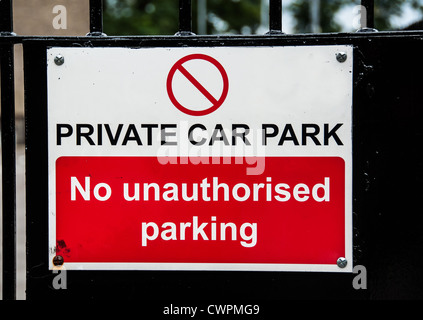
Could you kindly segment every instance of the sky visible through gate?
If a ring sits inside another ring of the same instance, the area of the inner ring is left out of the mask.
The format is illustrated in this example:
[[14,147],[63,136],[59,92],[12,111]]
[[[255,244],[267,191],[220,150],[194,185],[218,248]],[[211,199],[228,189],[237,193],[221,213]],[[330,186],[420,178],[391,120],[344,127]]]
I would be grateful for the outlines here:
[[[423,18],[422,13],[417,11],[413,9],[409,3],[405,3],[403,7],[403,11],[401,15],[397,17],[393,16],[391,20],[394,26],[398,28],[403,28]],[[354,26],[353,23],[356,13],[354,9],[358,1],[351,1],[352,4],[343,8],[337,13],[335,18],[338,23],[342,26],[342,32],[350,32],[354,30]],[[283,10],[283,31],[288,34],[293,33],[294,22],[293,18],[291,14],[288,10]],[[283,7],[284,9],[296,0],[283,0]]]
[[[391,18],[392,24],[398,28],[403,28],[423,18],[422,13],[417,11],[412,8],[409,3],[406,3],[403,8],[403,12],[399,17],[394,16]],[[354,19],[355,12],[354,11],[354,4],[341,9],[337,15],[337,19],[343,27],[343,31],[351,31],[352,26],[352,22]],[[286,2],[291,2],[294,0],[286,0]]]

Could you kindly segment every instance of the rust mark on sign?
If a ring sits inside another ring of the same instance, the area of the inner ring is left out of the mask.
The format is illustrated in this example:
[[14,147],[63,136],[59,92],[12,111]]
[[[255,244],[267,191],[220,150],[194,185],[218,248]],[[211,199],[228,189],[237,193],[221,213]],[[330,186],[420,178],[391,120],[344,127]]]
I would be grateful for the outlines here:
[[59,255],[63,257],[70,257],[70,251],[71,251],[66,245],[65,241],[63,240],[57,240],[56,247],[56,255]]

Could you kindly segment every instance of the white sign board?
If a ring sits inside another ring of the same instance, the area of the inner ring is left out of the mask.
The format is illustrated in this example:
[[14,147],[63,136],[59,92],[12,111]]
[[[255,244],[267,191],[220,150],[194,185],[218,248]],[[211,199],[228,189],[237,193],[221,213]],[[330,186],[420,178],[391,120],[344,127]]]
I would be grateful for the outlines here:
[[[48,50],[49,222],[50,260],[60,254],[67,269],[204,270],[251,270],[352,272],[352,46],[264,47],[117,48],[52,48]],[[338,258],[346,258],[347,266],[337,264]]]

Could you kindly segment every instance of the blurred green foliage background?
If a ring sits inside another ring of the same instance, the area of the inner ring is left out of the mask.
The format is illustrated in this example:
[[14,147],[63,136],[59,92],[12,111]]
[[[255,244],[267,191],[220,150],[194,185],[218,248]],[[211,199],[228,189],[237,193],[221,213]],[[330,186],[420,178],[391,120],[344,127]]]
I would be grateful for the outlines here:
[[[107,35],[174,35],[178,30],[178,12],[179,0],[105,0],[104,28]],[[197,34],[262,34],[266,31],[268,0],[192,0],[193,26],[193,32]],[[392,18],[400,16],[404,12],[405,5],[421,13],[423,12],[423,0],[375,0],[375,26],[379,31],[390,30],[397,28],[392,22]],[[353,23],[348,23],[351,27],[347,31],[335,18],[336,14],[346,7],[352,8],[360,3],[360,1],[348,0],[319,0],[318,13],[319,32],[337,32],[342,31],[349,32],[353,31]],[[317,32],[313,29],[311,7],[314,0],[291,0],[283,2],[283,11],[291,16],[292,28],[293,33]],[[206,12],[201,11],[201,8],[206,8]]]

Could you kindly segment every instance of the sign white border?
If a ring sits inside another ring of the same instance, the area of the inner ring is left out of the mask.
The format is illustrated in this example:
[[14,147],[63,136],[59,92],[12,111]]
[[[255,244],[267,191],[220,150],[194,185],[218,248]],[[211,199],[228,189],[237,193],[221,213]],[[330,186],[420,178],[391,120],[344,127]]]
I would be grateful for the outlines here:
[[[307,264],[295,264],[229,263],[98,263],[64,263],[65,270],[171,270],[246,271],[297,271],[330,272],[352,272],[353,251],[352,216],[352,132],[348,144],[349,150],[343,156],[345,163],[345,257],[349,264],[344,268],[338,267],[335,260],[333,265]],[[163,51],[174,52],[176,56],[183,56],[193,52],[199,52],[207,54],[212,54],[226,50],[232,51],[253,49],[265,49],[270,47],[234,47],[192,48],[142,48],[138,49],[122,48],[60,48],[54,47],[49,49],[47,54],[48,74],[48,104],[49,138],[49,266],[51,270],[61,268],[53,265],[52,261],[55,255],[56,240],[55,235],[55,161],[59,157],[58,151],[54,149],[55,133],[52,129],[55,124],[53,118],[57,116],[57,112],[50,103],[55,96],[54,90],[59,86],[54,84],[57,73],[57,67],[54,62],[54,57],[58,54],[63,54],[65,58],[65,68],[71,68],[68,57],[74,58],[82,54],[94,54],[114,51],[118,54],[123,51],[135,52],[139,50],[159,51],[160,55]],[[310,53],[314,50],[330,50],[334,59],[337,52],[347,52],[348,60],[343,64],[344,72],[350,72],[351,82],[346,94],[351,97],[350,122],[349,126],[352,131],[352,121],[353,49],[351,45],[330,46],[274,47],[278,48],[289,48],[299,50],[306,50]],[[75,154],[75,150],[69,150],[59,156],[96,156],[84,149],[80,150]],[[314,155],[309,155],[301,153],[287,156],[330,156],[330,154]],[[133,151],[116,153],[116,156],[133,155]],[[115,156],[108,153],[107,156]]]

